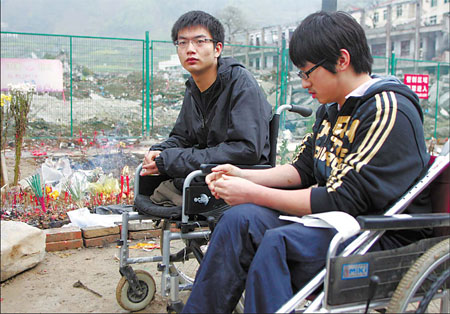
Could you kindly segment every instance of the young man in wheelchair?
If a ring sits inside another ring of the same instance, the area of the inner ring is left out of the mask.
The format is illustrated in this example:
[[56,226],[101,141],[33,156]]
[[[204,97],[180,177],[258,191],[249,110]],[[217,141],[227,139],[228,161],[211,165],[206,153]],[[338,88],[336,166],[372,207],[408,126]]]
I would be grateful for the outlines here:
[[[354,216],[369,214],[380,214],[408,190],[427,168],[429,159],[424,140],[422,113],[417,96],[396,78],[371,76],[372,59],[363,29],[351,16],[342,12],[318,12],[307,17],[296,29],[290,41],[289,51],[292,61],[300,70],[298,74],[302,80],[302,86],[323,105],[318,109],[312,133],[306,136],[301,144],[299,155],[293,164],[262,170],[245,170],[229,165],[218,165],[205,179],[214,196],[222,198],[233,207],[224,213],[214,231],[206,254],[199,269],[192,292],[184,308],[184,313],[231,313],[245,288],[245,313],[273,313],[318,272],[324,267],[328,246],[336,230],[324,228],[312,228],[279,219],[280,213],[298,216],[331,211],[342,211]],[[426,230],[402,232],[387,232],[373,249],[385,249],[397,247],[427,236]],[[430,212],[429,197],[425,195],[405,212]]]
[[152,146],[144,158],[141,175],[165,174],[174,179],[169,182],[172,192],[174,187],[180,191],[178,202],[181,202],[181,191],[184,179],[192,170],[197,170],[202,163],[236,163],[249,165],[269,163],[269,124],[272,110],[255,79],[245,68],[234,59],[229,57],[221,57],[224,43],[224,28],[216,18],[202,11],[190,11],[181,16],[172,27],[172,37],[181,64],[191,75],[187,82],[182,108],[168,139],[161,143]]

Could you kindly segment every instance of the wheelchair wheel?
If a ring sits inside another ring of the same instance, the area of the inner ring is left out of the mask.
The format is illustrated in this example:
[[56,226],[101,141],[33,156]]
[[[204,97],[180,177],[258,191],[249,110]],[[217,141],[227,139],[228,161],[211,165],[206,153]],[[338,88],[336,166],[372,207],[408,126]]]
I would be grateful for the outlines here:
[[116,299],[120,306],[126,310],[131,311],[138,311],[144,309],[154,298],[156,291],[156,287],[155,282],[152,276],[147,272],[143,270],[136,270],[135,272],[140,284],[143,288],[143,294],[140,296],[135,294],[129,285],[129,283],[125,276],[121,278],[116,288]]
[[425,313],[449,313],[449,293],[450,286],[448,269],[450,266],[450,254],[449,250],[450,244],[450,239],[445,239],[434,246],[424,253],[411,267],[401,280],[394,293],[387,308],[387,312],[392,313],[403,313],[408,312]]

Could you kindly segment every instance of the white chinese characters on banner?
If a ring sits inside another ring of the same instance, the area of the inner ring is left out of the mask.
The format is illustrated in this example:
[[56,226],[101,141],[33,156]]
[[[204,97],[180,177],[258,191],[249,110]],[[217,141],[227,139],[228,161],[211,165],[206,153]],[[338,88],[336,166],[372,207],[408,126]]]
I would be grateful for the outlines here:
[[405,74],[404,77],[404,84],[406,84],[411,90],[417,94],[419,98],[424,99],[428,99],[429,85],[429,75],[417,74]]

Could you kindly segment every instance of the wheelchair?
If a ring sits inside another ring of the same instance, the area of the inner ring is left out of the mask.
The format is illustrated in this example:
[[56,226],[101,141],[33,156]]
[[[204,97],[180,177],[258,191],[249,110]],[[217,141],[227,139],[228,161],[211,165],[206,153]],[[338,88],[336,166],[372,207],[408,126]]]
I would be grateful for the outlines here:
[[[448,140],[440,155],[433,162],[424,177],[409,189],[406,194],[381,216],[362,216],[356,217],[357,228],[350,235],[340,231],[335,235],[329,246],[325,268],[312,279],[276,312],[279,313],[301,312],[310,313],[350,313],[374,311],[382,313],[404,313],[408,312],[423,313],[433,312],[438,313],[450,313],[450,188],[449,143]],[[368,252],[371,246],[388,230],[412,229],[426,227],[433,228],[434,236],[397,249],[373,252]],[[400,214],[427,186],[431,186],[432,213],[408,215]],[[357,237],[337,255],[338,246],[353,236]]]
[[[223,200],[214,198],[205,184],[197,182],[199,178],[206,176],[215,165],[207,164],[189,174],[186,178],[183,185],[182,206],[165,207],[156,205],[150,201],[149,197],[162,181],[169,179],[165,176],[140,176],[141,165],[136,169],[134,190],[135,195],[133,212],[123,212],[122,217],[121,239],[117,242],[120,248],[119,257],[120,262],[119,271],[122,276],[116,288],[116,299],[120,306],[129,311],[138,311],[144,309],[154,298],[156,291],[155,281],[149,273],[143,270],[133,270],[130,264],[157,262],[157,268],[161,273],[161,295],[168,299],[167,306],[167,311],[171,313],[180,313],[184,305],[180,292],[191,290],[197,269],[202,259],[211,233],[221,213],[229,207]],[[129,221],[148,219],[159,222],[161,226],[160,246],[162,252],[161,256],[146,257],[129,257],[128,232]],[[270,122],[270,144],[269,165],[237,165],[243,168],[266,168],[275,166],[276,160],[276,153],[280,116],[285,111],[293,112],[306,117],[312,114],[312,109],[294,105],[282,105],[275,112]],[[175,253],[171,252],[171,241],[182,240],[182,244]],[[236,312],[242,312],[243,306],[241,302],[236,308]]]

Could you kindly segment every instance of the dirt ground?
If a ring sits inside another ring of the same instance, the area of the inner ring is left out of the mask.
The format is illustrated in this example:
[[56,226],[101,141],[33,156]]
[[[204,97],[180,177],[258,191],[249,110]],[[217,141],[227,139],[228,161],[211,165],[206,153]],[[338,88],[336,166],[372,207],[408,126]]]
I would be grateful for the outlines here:
[[[119,249],[112,243],[109,247],[95,248],[84,248],[55,252],[47,252],[44,260],[35,267],[13,277],[7,280],[1,284],[1,313],[129,313],[117,304],[115,292],[116,287],[121,277],[119,273]],[[145,309],[136,313],[166,313],[166,302],[160,295],[160,274],[156,269],[157,263],[134,264],[132,269],[143,269],[150,273],[155,280],[157,290],[155,298]],[[156,249],[151,252],[134,249],[129,254],[134,257],[140,256],[159,255],[160,251]],[[77,281],[81,281],[85,286],[100,294],[101,297],[87,290],[73,286]]]
[[[0,313],[129,313],[121,307],[116,300],[116,287],[121,277],[119,270],[119,250],[114,243],[107,247],[97,248],[83,248],[57,252],[47,252],[43,261],[33,268],[25,271],[1,283],[0,298]],[[157,292],[154,299],[148,307],[137,313],[166,313],[166,301],[160,295],[160,274],[157,270],[157,263],[134,264],[132,269],[143,269],[150,273],[155,279]],[[46,157],[34,157],[27,152],[22,155],[20,168],[21,172],[20,178],[22,179],[34,174],[40,167]],[[7,155],[6,161],[9,183],[13,180],[14,159],[11,150]],[[155,255],[160,255],[160,251],[156,249],[151,252],[136,249],[130,251],[131,257]],[[78,281],[102,296],[100,297],[87,290],[72,286]],[[46,156],[50,157],[56,154],[50,154]],[[160,239],[154,239],[158,244]]]

